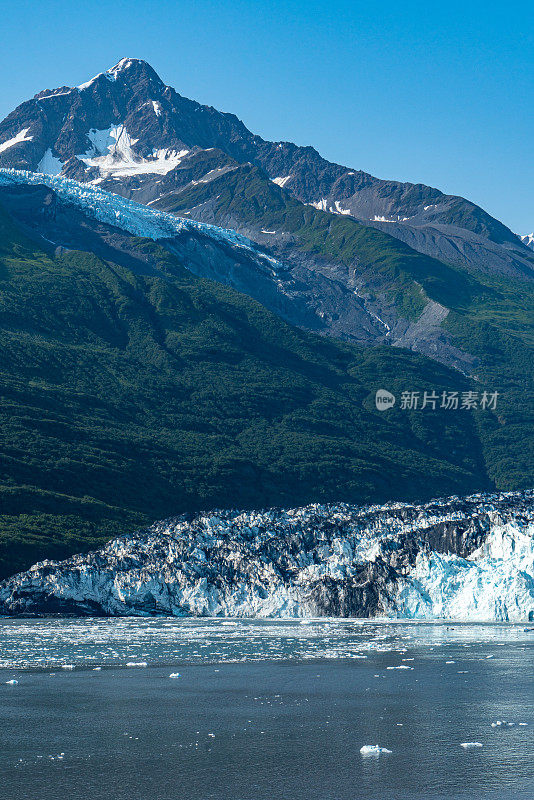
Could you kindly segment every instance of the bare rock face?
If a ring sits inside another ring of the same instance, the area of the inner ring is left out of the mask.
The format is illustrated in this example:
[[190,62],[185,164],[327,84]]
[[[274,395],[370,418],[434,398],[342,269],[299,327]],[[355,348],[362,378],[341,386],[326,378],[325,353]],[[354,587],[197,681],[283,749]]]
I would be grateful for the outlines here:
[[461,499],[456,497],[420,505],[394,503],[381,506],[315,505],[294,509],[251,512],[215,511],[209,514],[173,518],[114,541],[98,551],[61,562],[43,562],[0,584],[0,612],[7,615],[46,614],[105,615],[171,615],[291,617],[310,616],[437,618],[526,621],[534,619],[534,491],[518,493],[475,495]]

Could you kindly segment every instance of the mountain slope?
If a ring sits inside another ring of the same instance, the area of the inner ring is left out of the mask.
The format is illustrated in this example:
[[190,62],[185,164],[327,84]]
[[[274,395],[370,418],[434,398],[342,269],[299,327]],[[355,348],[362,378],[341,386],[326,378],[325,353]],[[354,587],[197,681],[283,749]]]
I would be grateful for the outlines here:
[[90,548],[157,517],[231,503],[245,507],[338,500],[356,502],[396,498],[421,499],[434,495],[488,488],[492,456],[481,443],[478,418],[495,419],[493,411],[401,410],[398,406],[384,414],[374,408],[375,390],[466,391],[471,383],[456,372],[412,353],[385,347],[364,350],[298,330],[247,297],[221,285],[198,278],[188,268],[194,253],[196,266],[215,268],[219,260],[256,271],[263,257],[231,234],[193,224],[178,232],[161,228],[161,215],[141,209],[146,230],[157,242],[131,234],[134,223],[117,197],[96,192],[97,202],[84,199],[83,190],[64,183],[59,193],[19,176],[17,183],[0,186],[0,312],[2,392],[0,574],[8,575],[44,557],[61,557]]
[[[393,344],[418,351],[474,376],[480,356],[470,351],[471,335],[462,341],[452,331],[450,312],[472,305],[494,309],[507,334],[532,330],[527,310],[534,289],[534,256],[515,234],[473,204],[420,185],[387,182],[324,161],[315,150],[286,143],[269,143],[254,135],[232,114],[224,114],[183,97],[164,84],[146,61],[126,59],[80,87],[45,91],[18,108],[0,126],[0,165],[54,172],[61,170],[65,175],[179,214],[240,230],[262,246],[273,249],[284,263],[281,271],[257,282],[222,274],[214,276],[253,296],[287,320],[308,330],[367,344]],[[353,214],[367,222],[360,228],[349,224]],[[309,202],[326,212],[303,211]],[[295,234],[295,215],[301,218]],[[418,250],[433,259],[417,257]],[[230,193],[238,186],[238,198]]]
[[523,273],[513,279],[480,271],[466,272],[421,255],[383,233],[368,228],[345,216],[335,216],[307,207],[290,198],[254,167],[244,167],[210,181],[170,195],[156,204],[179,213],[239,228],[258,241],[270,242],[272,252],[279,258],[290,263],[301,258],[312,259],[314,268],[336,280],[359,295],[366,310],[382,323],[382,341],[416,350],[472,376],[478,389],[485,384],[500,394],[498,424],[489,426],[482,422],[481,438],[492,453],[490,474],[500,488],[528,487],[534,478],[531,453],[534,424],[534,289],[532,280]]
[[81,181],[95,181],[109,189],[146,203],[193,181],[205,180],[245,162],[253,163],[298,200],[335,213],[349,214],[373,226],[381,227],[423,253],[461,265],[512,273],[533,267],[524,244],[510,230],[473,203],[424,185],[381,180],[364,172],[328,162],[311,147],[300,147],[288,142],[269,142],[251,133],[237,117],[191,101],[164,84],[149,64],[137,59],[122,59],[115,67],[79,87],[45,90],[21,105],[0,124],[0,166],[63,174]]

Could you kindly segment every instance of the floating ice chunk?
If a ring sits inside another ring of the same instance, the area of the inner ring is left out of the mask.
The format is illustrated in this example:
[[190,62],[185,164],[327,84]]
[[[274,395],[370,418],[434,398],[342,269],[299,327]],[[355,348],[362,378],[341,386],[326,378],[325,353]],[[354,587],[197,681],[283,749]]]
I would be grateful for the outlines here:
[[61,668],[65,670],[74,670],[75,666],[71,664],[66,664],[61,666]]
[[465,742],[460,744],[461,747],[465,749],[476,748],[480,748],[483,746],[482,743],[478,742]]
[[127,662],[126,666],[129,667],[147,667],[147,662],[141,661],[143,662]]
[[14,679],[12,679],[8,681],[7,680],[6,685],[18,685],[18,680]]
[[375,745],[365,745],[360,748],[360,753],[363,755],[370,755],[391,754],[392,751],[384,747],[382,747],[377,744]]
[[457,663],[453,660],[449,660],[445,662],[445,664],[450,665]]
[[180,677],[180,673],[171,673],[168,678],[175,679]]
[[415,668],[404,664],[401,665],[397,666],[389,666],[385,668],[388,670],[412,670]]
[[515,723],[513,722],[509,722],[502,720],[498,720],[496,721],[491,723],[491,727],[493,728],[504,727],[515,727]]

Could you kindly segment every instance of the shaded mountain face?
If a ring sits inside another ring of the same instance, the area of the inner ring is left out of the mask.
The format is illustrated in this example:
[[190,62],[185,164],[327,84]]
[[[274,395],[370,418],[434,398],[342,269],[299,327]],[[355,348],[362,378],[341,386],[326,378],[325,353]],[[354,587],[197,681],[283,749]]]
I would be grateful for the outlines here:
[[[66,175],[80,181],[91,182],[144,203],[159,201],[171,192],[189,189],[199,182],[208,183],[247,162],[261,168],[269,179],[299,201],[338,215],[350,215],[369,225],[380,228],[420,252],[453,264],[509,274],[532,273],[533,263],[523,242],[507,228],[473,203],[462,198],[450,196],[425,185],[380,180],[364,172],[328,162],[311,147],[300,147],[288,142],[269,142],[251,133],[237,117],[191,101],[164,84],[148,63],[135,59],[122,59],[115,67],[79,87],[45,90],[20,106],[0,124],[0,166]],[[254,227],[252,218],[242,218],[235,223]]]
[[285,510],[215,512],[169,519],[112,542],[97,552],[60,562],[44,562],[0,585],[0,613],[9,615],[60,613],[96,616],[150,616],[315,617],[328,616],[365,617],[384,616],[414,619],[444,619],[464,621],[532,622],[534,618],[534,494],[530,492],[443,499],[419,506],[398,503],[382,506],[316,505]]

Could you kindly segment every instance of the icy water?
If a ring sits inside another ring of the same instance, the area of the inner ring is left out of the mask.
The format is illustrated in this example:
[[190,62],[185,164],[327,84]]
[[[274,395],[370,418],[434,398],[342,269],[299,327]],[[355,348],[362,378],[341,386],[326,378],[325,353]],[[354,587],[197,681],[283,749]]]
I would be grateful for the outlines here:
[[[323,620],[311,622],[147,619],[83,620],[0,620],[0,794],[8,800],[238,800],[363,800],[534,798],[533,632],[528,625],[460,625]],[[366,756],[359,749],[370,743],[387,748],[392,753]],[[483,747],[461,748],[467,742],[479,742]],[[513,726],[490,725],[505,720]]]

